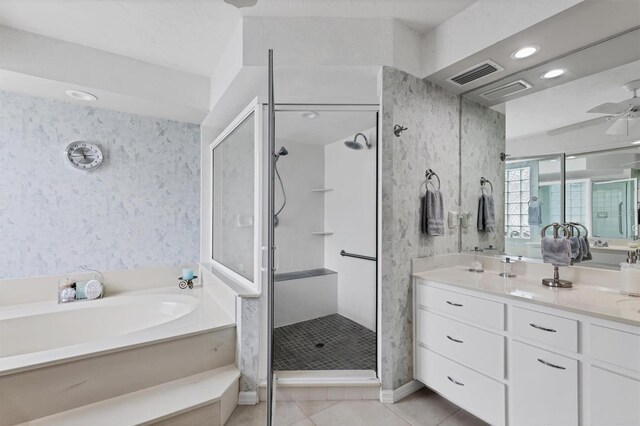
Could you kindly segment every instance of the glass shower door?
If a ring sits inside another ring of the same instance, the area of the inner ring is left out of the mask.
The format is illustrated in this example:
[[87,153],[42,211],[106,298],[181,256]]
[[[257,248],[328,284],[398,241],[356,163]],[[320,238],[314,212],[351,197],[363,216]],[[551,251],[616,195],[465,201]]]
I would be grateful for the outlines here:
[[636,213],[636,207],[634,195],[636,191],[636,179],[624,180],[602,182],[595,182],[592,186],[592,210],[593,232],[593,237],[624,239],[631,238],[634,234],[634,229]]

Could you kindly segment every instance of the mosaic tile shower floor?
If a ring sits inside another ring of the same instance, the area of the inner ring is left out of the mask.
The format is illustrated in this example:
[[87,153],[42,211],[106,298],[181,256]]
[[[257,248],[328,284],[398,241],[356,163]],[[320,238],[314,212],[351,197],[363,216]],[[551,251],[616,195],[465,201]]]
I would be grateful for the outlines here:
[[274,370],[286,371],[291,370],[376,370],[376,333],[347,318],[337,314],[327,316],[290,325],[276,328],[274,332]]

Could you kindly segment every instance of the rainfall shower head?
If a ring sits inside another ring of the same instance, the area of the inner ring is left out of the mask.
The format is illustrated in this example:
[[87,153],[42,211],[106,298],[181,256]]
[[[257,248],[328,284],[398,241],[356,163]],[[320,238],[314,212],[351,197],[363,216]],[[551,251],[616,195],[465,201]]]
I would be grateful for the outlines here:
[[283,145],[275,156],[276,161],[278,160],[280,156],[284,156],[288,155],[288,151]]
[[[353,139],[354,140],[348,140],[344,142],[345,146],[346,146],[351,149],[356,150],[360,150],[364,148],[366,144],[366,146],[369,150],[372,146],[365,135],[362,133],[357,133]],[[365,142],[364,146],[362,143],[357,141],[357,140],[360,135],[361,135]]]

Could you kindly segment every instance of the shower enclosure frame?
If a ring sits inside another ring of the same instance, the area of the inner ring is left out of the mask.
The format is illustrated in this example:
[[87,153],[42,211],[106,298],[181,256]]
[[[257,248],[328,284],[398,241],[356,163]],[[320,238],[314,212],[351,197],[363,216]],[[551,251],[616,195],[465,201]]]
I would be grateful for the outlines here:
[[[274,103],[273,108],[274,118],[274,125],[278,113],[287,112],[302,112],[311,110],[319,113],[332,111],[357,112],[370,112],[375,115],[376,142],[372,148],[376,150],[375,161],[375,182],[371,182],[375,187],[375,234],[375,255],[376,268],[374,288],[376,310],[375,314],[376,350],[376,365],[375,372],[376,378],[380,377],[381,354],[380,341],[380,293],[381,261],[379,263],[381,246],[381,221],[380,203],[381,195],[380,179],[381,163],[381,141],[379,121],[380,111],[380,104],[360,103],[355,104],[339,103]],[[272,346],[274,329],[273,324],[274,300],[272,296],[273,288],[273,280],[269,285],[270,294],[267,298],[268,303],[267,310],[267,318],[271,318],[268,329],[267,370],[268,372],[273,362],[273,355]],[[271,227],[270,232],[276,232],[273,228],[274,221],[273,212],[267,207],[268,216],[265,222],[265,227]],[[268,146],[273,143],[267,158],[273,159],[276,153],[275,140],[277,130],[273,129],[273,141],[269,141]],[[344,377],[332,376],[332,381],[342,381],[348,385],[350,378],[346,373]],[[273,265],[277,265],[277,250],[266,250],[269,254],[273,253]],[[271,129],[267,128],[271,120],[266,120],[267,126],[264,133],[271,137]],[[268,110],[269,104],[264,103],[263,107]],[[323,379],[319,378],[318,385],[323,384]],[[269,161],[269,167],[273,167],[273,161]],[[275,194],[268,194],[269,199]],[[271,374],[267,374],[268,381]],[[340,370],[327,370],[331,372]],[[277,271],[273,270],[272,275]]]

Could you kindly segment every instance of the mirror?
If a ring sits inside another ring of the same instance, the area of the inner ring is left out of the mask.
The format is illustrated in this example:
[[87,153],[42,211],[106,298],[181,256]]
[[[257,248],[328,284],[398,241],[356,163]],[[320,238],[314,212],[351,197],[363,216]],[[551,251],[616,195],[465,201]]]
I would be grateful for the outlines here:
[[[494,194],[495,204],[504,206],[504,227],[495,232],[504,244],[504,254],[540,259],[540,232],[543,226],[555,222],[577,222],[585,226],[593,253],[593,259],[580,265],[593,267],[616,268],[627,258],[627,251],[636,248],[640,234],[640,55],[640,30],[636,29],[588,46],[575,52],[529,68],[464,94],[463,103],[472,101],[505,115],[505,151],[503,190]],[[463,182],[467,181],[465,175],[487,174],[496,168],[496,164],[479,161],[474,147],[478,142],[469,137],[463,129],[461,133],[461,165]],[[472,249],[481,233],[462,229],[462,250]],[[526,83],[520,91],[510,92],[503,88],[518,81]],[[551,69],[563,71],[559,77],[541,78]],[[463,198],[463,210],[472,208],[475,200]],[[462,108],[463,126],[468,113]],[[495,149],[490,154],[496,157],[501,153]],[[502,248],[500,241],[493,247]]]

